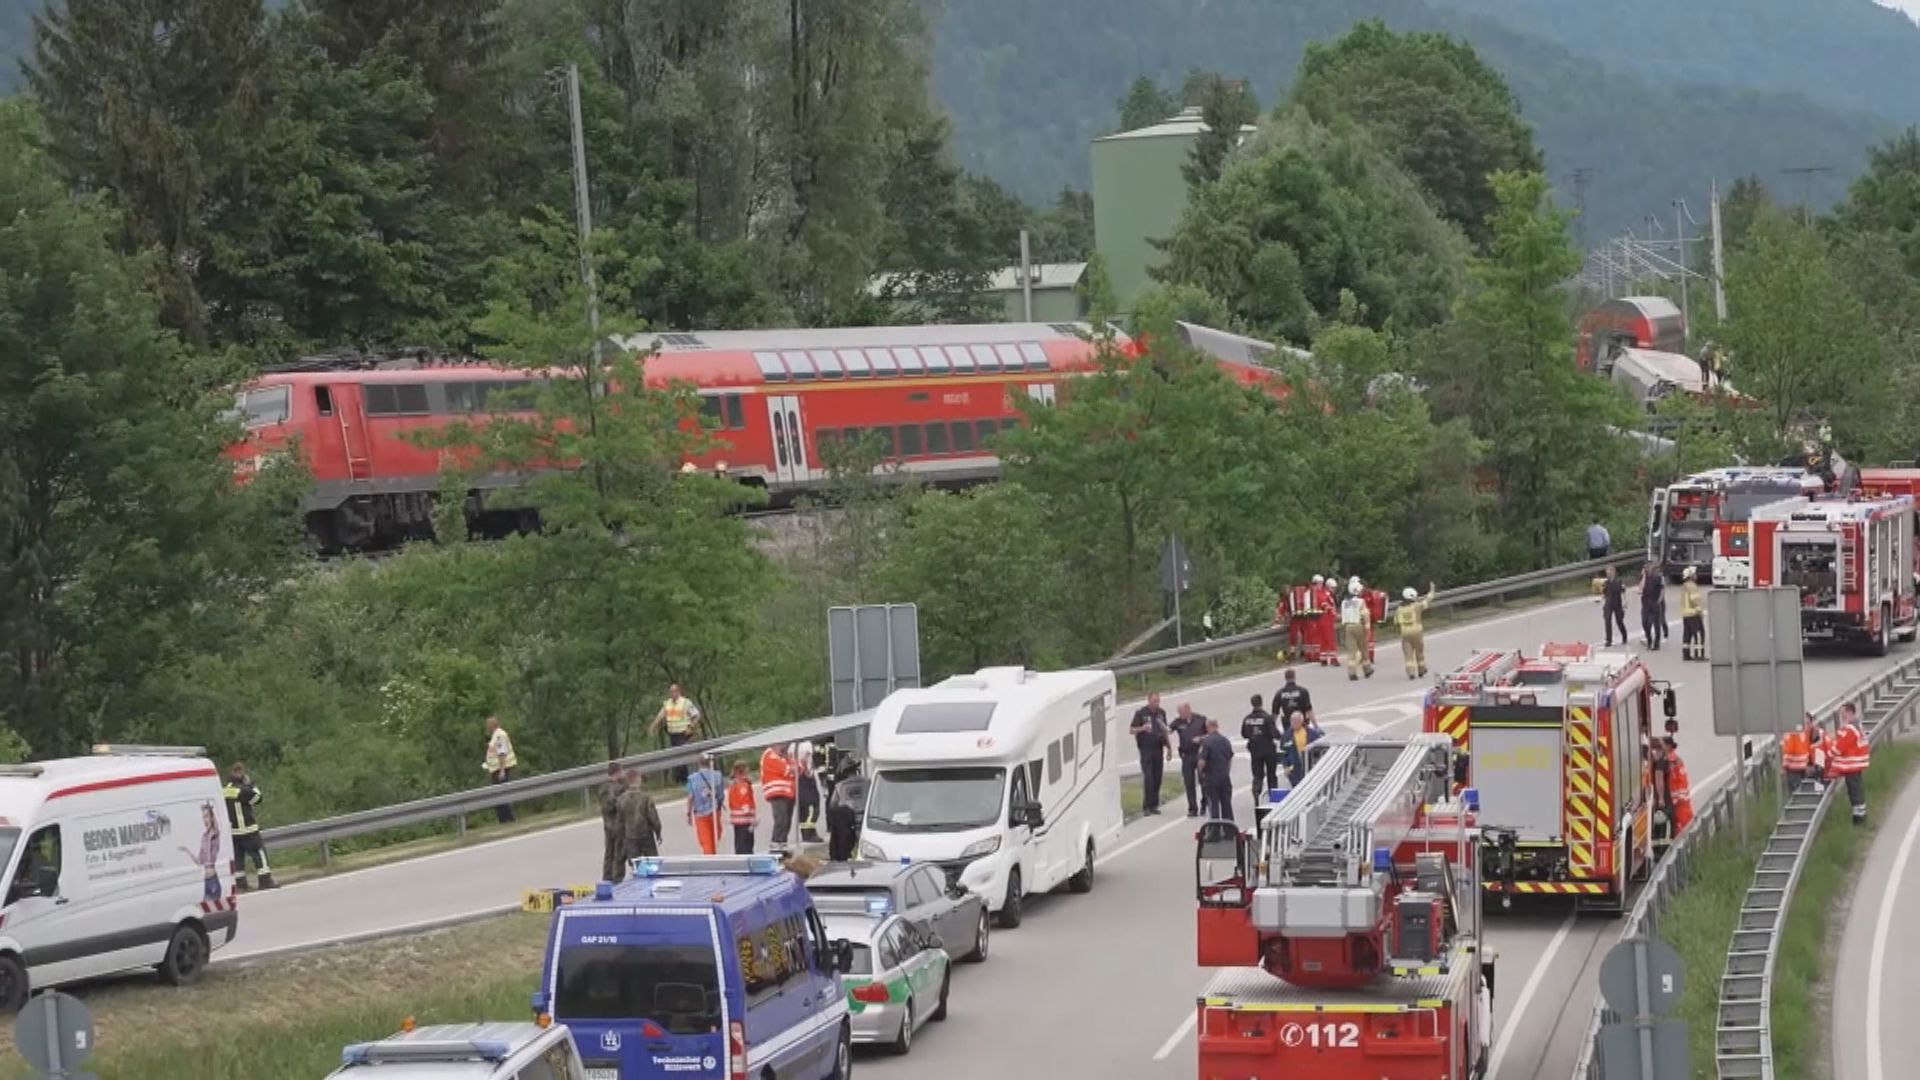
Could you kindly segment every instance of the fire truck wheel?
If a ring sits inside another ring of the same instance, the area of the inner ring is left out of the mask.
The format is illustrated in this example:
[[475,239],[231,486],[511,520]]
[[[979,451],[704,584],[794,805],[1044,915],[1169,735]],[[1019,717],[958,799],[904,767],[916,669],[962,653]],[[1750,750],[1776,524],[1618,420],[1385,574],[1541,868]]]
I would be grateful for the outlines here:
[[1012,929],[1020,927],[1023,917],[1023,883],[1019,869],[1016,867],[1009,872],[1008,885],[1002,907],[998,914],[999,925],[1004,929]]
[[1095,868],[1095,846],[1091,838],[1086,844],[1083,868],[1070,877],[1068,884],[1071,892],[1078,894],[1085,894],[1091,892],[1094,884]]
[[910,1053],[912,1044],[914,1021],[912,1002],[908,1000],[904,1006],[900,1027],[896,1038],[888,1047],[895,1056],[905,1056]]
[[1871,654],[1875,656],[1885,656],[1889,653],[1890,635],[1889,625],[1891,618],[1891,612],[1889,607],[1883,605],[1881,609],[1877,633],[1870,647]]

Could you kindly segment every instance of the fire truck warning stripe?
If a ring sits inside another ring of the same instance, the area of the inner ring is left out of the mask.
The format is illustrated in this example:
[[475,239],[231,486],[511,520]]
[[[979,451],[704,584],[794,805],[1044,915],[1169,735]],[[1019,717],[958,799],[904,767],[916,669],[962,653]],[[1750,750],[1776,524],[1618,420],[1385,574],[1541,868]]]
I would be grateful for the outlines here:
[[1575,773],[1572,778],[1572,785],[1577,796],[1591,798],[1594,794],[1593,785],[1587,781],[1586,777],[1579,773]]
[[[1594,882],[1515,882],[1510,890],[1516,893],[1557,894],[1572,895],[1602,894],[1610,888],[1610,884]],[[1504,888],[1500,882],[1488,882],[1483,885],[1488,891],[1500,891]]]
[[1569,800],[1569,821],[1578,821],[1583,818],[1590,816],[1591,810],[1586,797],[1581,795],[1574,795]]
[[[1237,1012],[1258,1013],[1316,1013],[1327,1011],[1329,1007],[1326,1003],[1255,1003],[1243,1002],[1231,997],[1212,996],[1202,999],[1206,1007],[1231,1008]],[[1336,1007],[1340,1013],[1397,1013],[1410,1011],[1415,1008],[1430,1008],[1419,1001],[1412,1004],[1343,1003]]]

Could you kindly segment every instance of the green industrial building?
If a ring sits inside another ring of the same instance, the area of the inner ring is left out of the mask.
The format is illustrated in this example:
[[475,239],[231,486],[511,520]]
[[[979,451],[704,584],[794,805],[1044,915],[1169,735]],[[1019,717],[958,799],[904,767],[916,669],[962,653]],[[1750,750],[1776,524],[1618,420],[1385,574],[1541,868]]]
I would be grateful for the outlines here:
[[[1162,260],[1150,241],[1171,236],[1187,204],[1188,190],[1182,168],[1189,160],[1193,146],[1206,128],[1199,107],[1190,107],[1174,117],[1150,126],[1095,139],[1090,146],[1096,250],[1102,255],[1120,313],[1130,312],[1134,300],[1153,283],[1148,270]],[[1241,130],[1243,138],[1256,130],[1248,125]]]

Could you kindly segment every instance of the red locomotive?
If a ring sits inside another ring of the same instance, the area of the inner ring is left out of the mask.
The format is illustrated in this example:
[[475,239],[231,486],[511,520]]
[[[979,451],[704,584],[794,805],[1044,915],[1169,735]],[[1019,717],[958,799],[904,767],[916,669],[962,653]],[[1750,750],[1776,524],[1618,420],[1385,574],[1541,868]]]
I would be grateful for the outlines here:
[[[876,435],[900,469],[928,483],[950,487],[995,478],[1001,464],[990,448],[994,435],[1020,422],[1013,394],[1052,403],[1061,380],[1094,371],[1097,355],[1084,324],[998,324],[994,325],[672,333],[642,336],[621,343],[637,352],[658,348],[643,365],[649,385],[693,385],[721,447],[688,463],[764,489],[777,506],[824,480],[819,448],[827,441],[858,435]],[[537,377],[530,372],[480,363],[379,369],[324,362],[264,376],[246,385],[236,401],[247,437],[228,452],[243,468],[295,440],[315,483],[304,505],[310,534],[323,551],[360,550],[431,536],[433,504],[441,486],[441,452],[418,445],[408,435],[487,411],[488,397]],[[468,497],[468,523],[483,533],[529,526],[530,514],[500,497],[522,478],[505,473],[480,477]],[[1263,367],[1217,360],[1238,381],[1285,393],[1282,379]],[[1120,348],[1133,354],[1136,344],[1122,337]]]

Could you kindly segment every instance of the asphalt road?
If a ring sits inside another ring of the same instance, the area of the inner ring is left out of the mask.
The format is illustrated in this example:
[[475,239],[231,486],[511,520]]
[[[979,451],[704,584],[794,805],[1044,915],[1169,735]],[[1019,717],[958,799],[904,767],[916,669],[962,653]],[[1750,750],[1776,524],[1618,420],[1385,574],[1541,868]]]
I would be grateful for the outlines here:
[[[1192,1077],[1194,1002],[1211,974],[1195,966],[1192,822],[1181,816],[1134,821],[1119,845],[1101,854],[1093,894],[1037,899],[1020,930],[996,932],[989,963],[957,968],[949,1020],[922,1033],[909,1060],[862,1055],[863,1076],[1026,1076],[1042,1063],[1064,1075],[1134,1078]],[[598,875],[601,837],[596,821],[352,872],[242,899],[241,937],[220,959],[418,925],[517,903],[524,888],[586,882]],[[1518,1080],[1569,1075],[1593,1001],[1592,973],[1619,923],[1601,916],[1573,918],[1563,904],[1546,903],[1495,916],[1489,938],[1500,959],[1494,1076]],[[1410,682],[1399,667],[1397,645],[1387,645],[1374,678],[1353,683],[1333,668],[1302,668],[1301,681],[1314,693],[1316,710],[1331,732],[1402,734],[1416,732],[1427,681]],[[1429,666],[1436,672],[1456,666],[1475,648],[1536,648],[1544,641],[1598,640],[1598,602],[1581,598],[1429,633]],[[1649,657],[1654,675],[1675,681],[1680,699],[1681,746],[1701,802],[1731,773],[1731,741],[1712,739],[1707,666],[1681,662],[1676,641]],[[1165,696],[1168,711],[1183,701],[1237,729],[1251,693],[1271,694],[1280,682],[1276,671]],[[1868,677],[1881,662],[1840,657],[1812,659],[1807,669],[1807,697],[1815,704]],[[693,850],[681,804],[664,807],[668,852]],[[1237,771],[1241,821],[1251,820],[1243,760]],[[1170,779],[1170,810],[1179,811],[1177,769]]]
[[[1911,962],[1920,952],[1920,830],[1920,782],[1908,782],[1898,798],[1883,806],[1869,805],[1869,813],[1886,823],[1877,833],[1855,888],[1842,939],[1832,1011],[1833,1075],[1841,1080],[1887,1080],[1908,1075],[1920,1057],[1920,1028],[1910,1022],[1910,1004],[1920,1000],[1920,967]],[[1828,814],[1848,813],[1843,794]]]

